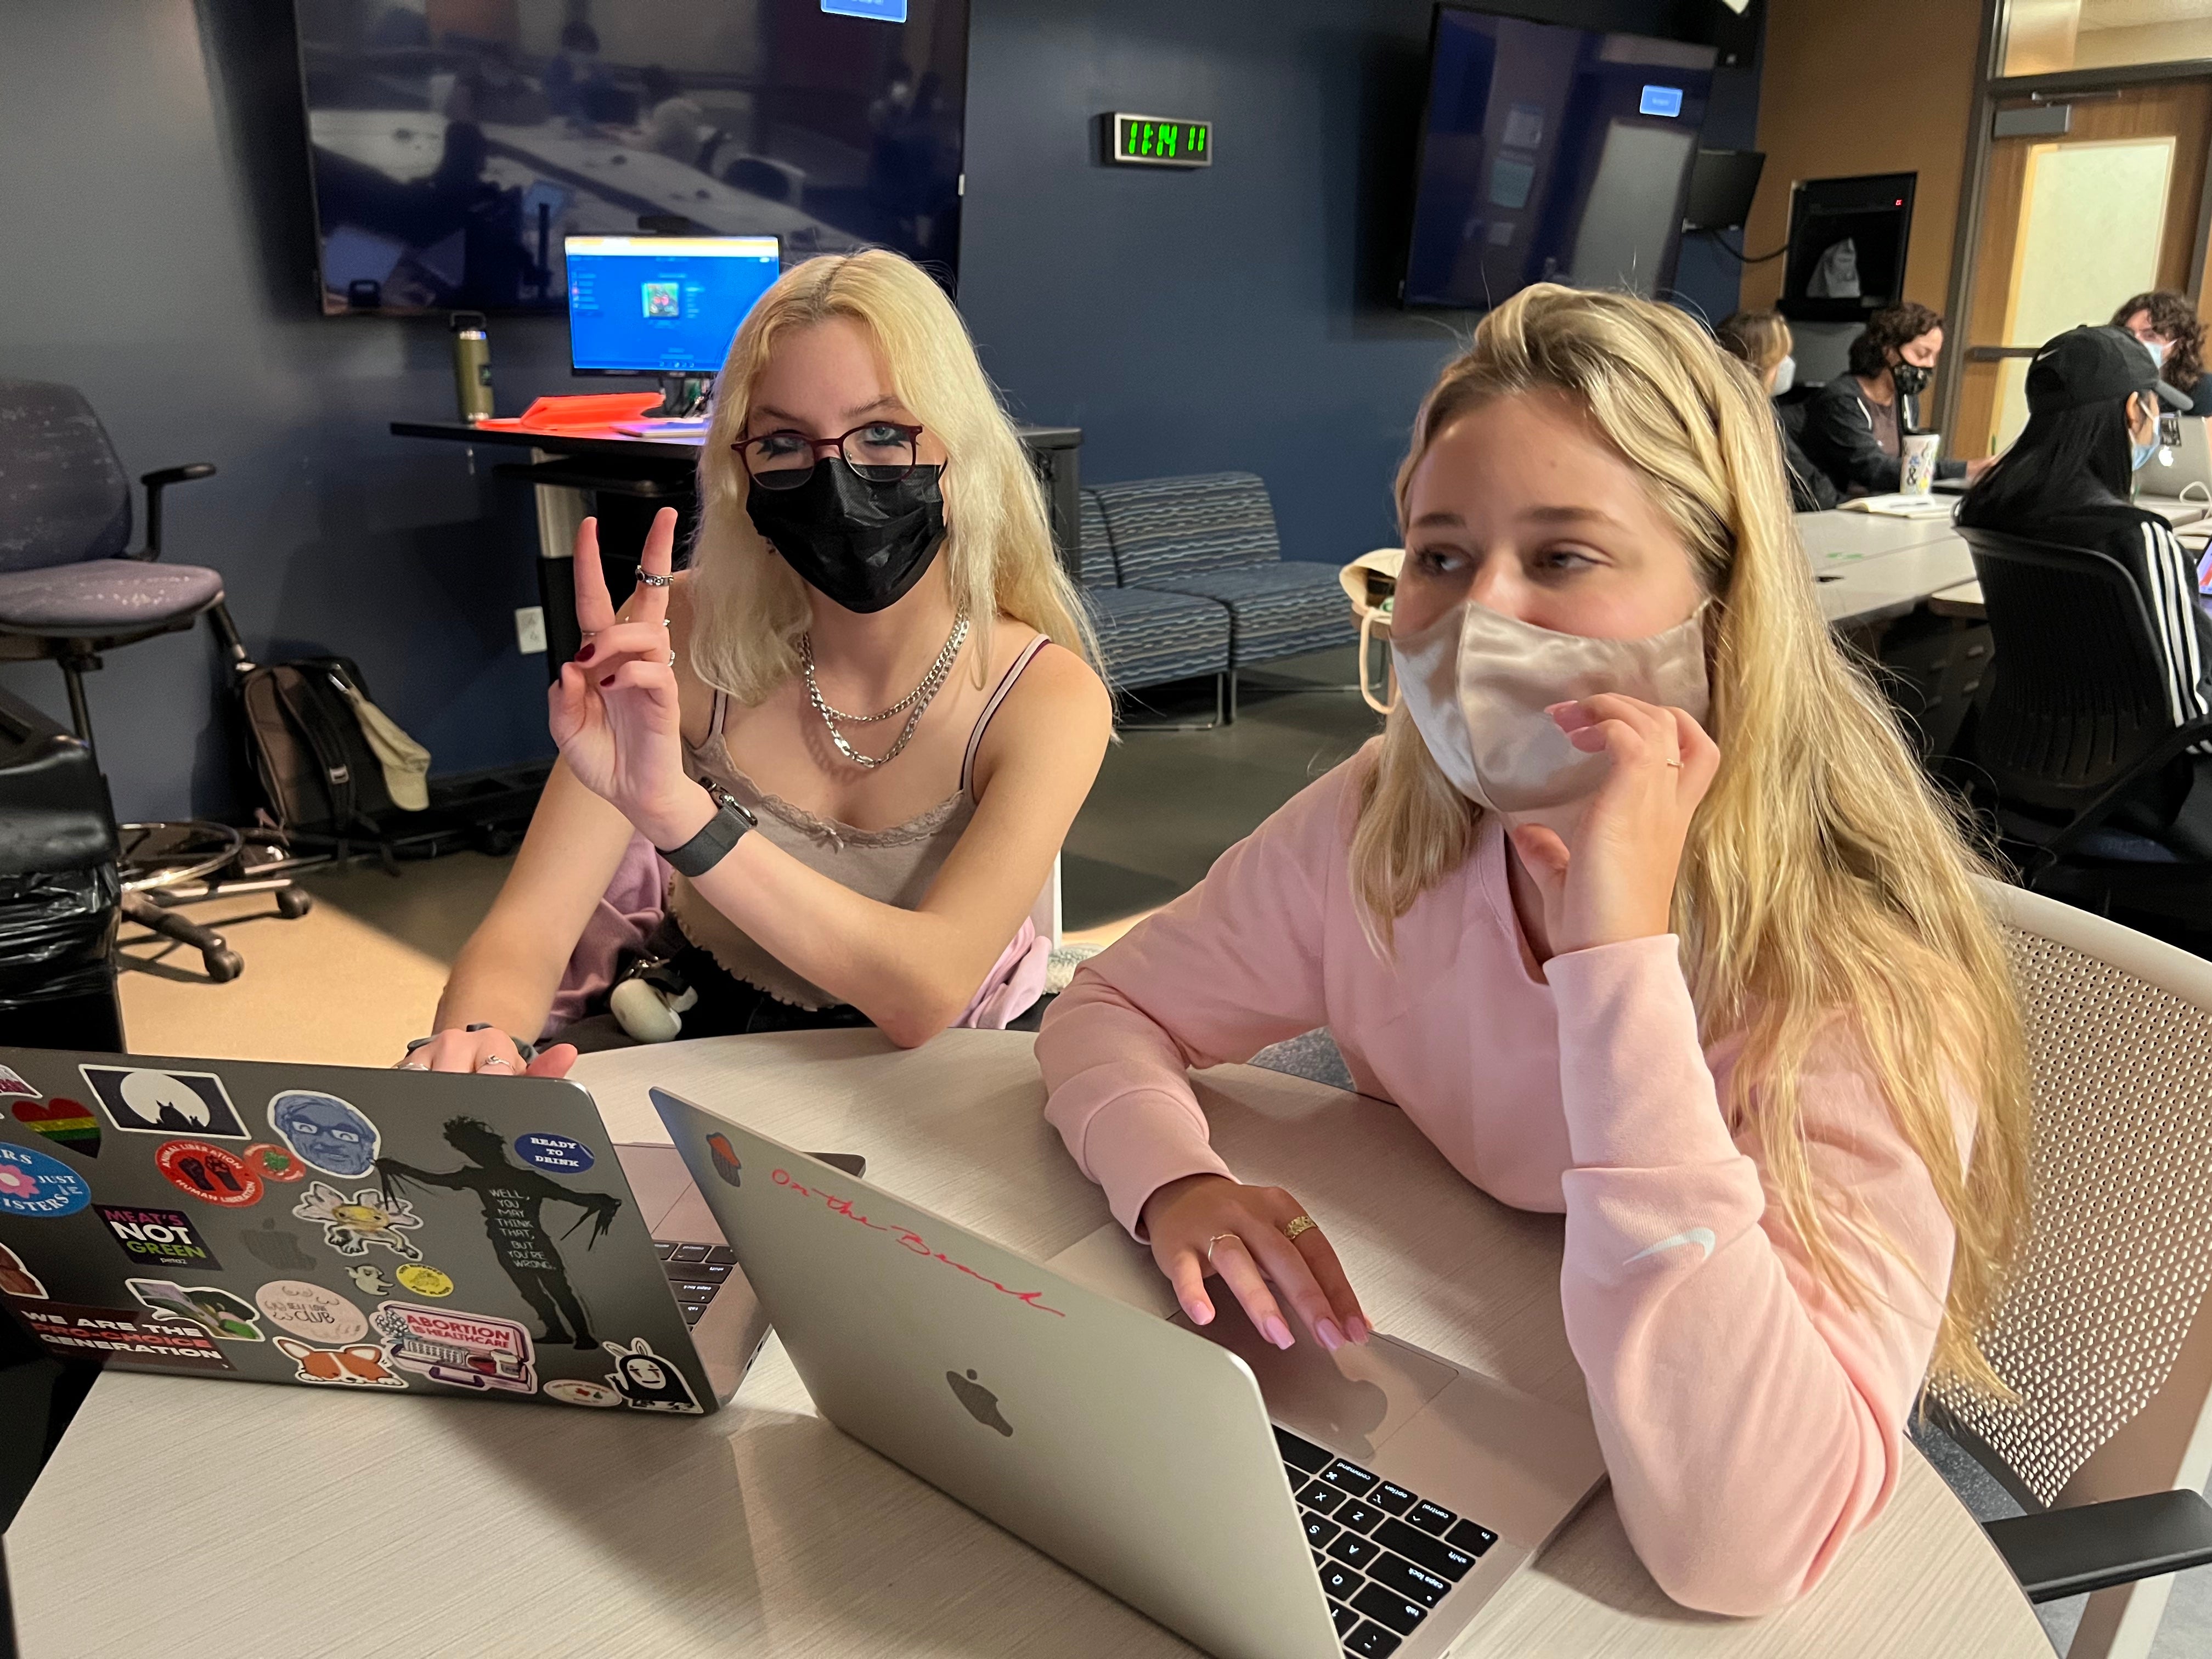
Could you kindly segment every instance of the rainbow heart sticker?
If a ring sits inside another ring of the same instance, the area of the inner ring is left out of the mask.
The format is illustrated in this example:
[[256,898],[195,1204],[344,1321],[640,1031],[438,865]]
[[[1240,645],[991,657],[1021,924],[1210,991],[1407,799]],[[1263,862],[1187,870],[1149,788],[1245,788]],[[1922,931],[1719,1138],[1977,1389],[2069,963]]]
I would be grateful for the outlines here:
[[46,1101],[18,1099],[12,1103],[12,1112],[16,1120],[41,1135],[78,1154],[96,1158],[101,1144],[101,1132],[98,1122],[88,1106],[70,1099],[59,1097]]

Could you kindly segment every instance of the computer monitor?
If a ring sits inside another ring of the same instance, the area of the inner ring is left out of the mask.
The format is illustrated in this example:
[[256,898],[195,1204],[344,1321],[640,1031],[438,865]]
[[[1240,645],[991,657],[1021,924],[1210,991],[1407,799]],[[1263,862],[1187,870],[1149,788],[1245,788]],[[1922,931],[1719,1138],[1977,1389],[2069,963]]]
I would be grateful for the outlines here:
[[579,374],[706,376],[719,373],[738,328],[781,269],[780,242],[775,236],[573,236],[565,239],[572,368]]

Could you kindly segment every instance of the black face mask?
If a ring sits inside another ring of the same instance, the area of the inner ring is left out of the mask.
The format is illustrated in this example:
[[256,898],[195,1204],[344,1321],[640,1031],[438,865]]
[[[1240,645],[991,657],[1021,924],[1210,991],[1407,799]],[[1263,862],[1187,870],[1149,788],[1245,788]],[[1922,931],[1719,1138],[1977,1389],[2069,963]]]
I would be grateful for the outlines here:
[[1931,371],[1924,367],[1901,361],[1891,367],[1891,374],[1895,391],[1902,396],[1917,397],[1926,390],[1931,378]]
[[748,513],[757,530],[800,576],[842,607],[861,615],[881,611],[904,596],[925,574],[948,535],[939,486],[940,465],[916,465],[894,483],[872,482],[860,476],[840,458],[817,461],[805,483],[793,489],[772,490],[752,480],[746,495]]

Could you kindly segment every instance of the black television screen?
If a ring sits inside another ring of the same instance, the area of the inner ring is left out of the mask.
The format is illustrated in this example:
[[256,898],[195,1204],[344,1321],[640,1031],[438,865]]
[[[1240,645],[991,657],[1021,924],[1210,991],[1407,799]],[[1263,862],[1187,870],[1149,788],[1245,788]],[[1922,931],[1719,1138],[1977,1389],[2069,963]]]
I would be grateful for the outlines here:
[[1443,4],[1434,14],[1427,102],[1403,298],[1407,305],[1487,308],[1535,281],[1662,295],[1673,283],[1686,200],[1717,53],[1706,45],[1574,28]]
[[778,237],[787,259],[866,245],[890,246],[931,265],[950,286],[957,276],[969,9],[967,0],[295,0],[319,230],[323,308],[326,313],[467,310],[560,313],[567,298],[563,238],[635,234],[645,216],[687,219],[695,233]]

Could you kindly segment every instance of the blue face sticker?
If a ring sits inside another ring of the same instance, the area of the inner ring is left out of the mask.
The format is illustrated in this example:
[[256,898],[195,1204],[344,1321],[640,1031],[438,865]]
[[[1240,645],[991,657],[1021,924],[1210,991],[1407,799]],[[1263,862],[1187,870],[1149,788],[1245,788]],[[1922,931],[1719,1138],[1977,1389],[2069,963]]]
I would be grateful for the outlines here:
[[512,1146],[516,1156],[533,1167],[556,1175],[579,1174],[591,1170],[596,1159],[589,1148],[574,1139],[549,1133],[531,1133],[516,1136]]
[[50,1155],[7,1143],[0,1143],[0,1212],[25,1217],[52,1218],[70,1215],[87,1207],[91,1199],[88,1185],[74,1170]]
[[356,1179],[371,1172],[381,1140],[376,1127],[356,1108],[334,1096],[310,1091],[290,1091],[276,1095],[270,1103],[268,1117],[272,1128],[302,1161],[325,1174]]

